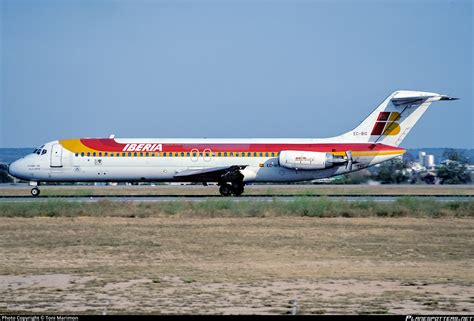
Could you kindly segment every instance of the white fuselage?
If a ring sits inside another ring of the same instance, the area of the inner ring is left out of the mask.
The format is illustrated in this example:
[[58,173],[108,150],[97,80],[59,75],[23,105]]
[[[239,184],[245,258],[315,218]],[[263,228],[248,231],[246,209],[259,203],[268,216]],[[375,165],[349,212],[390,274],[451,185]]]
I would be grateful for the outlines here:
[[[302,170],[280,166],[278,147],[305,151],[311,146],[327,145],[336,147],[338,153],[344,153],[344,147],[339,148],[339,144],[324,140],[268,139],[257,140],[247,139],[205,139],[201,140],[191,139],[120,139],[114,141],[124,146],[118,154],[114,152],[97,151],[93,152],[72,151],[64,141],[53,141],[42,146],[40,153],[32,153],[10,165],[10,172],[17,177],[27,180],[41,182],[53,181],[57,182],[144,181],[194,181],[194,179],[176,177],[181,171],[226,167],[235,165],[246,166],[241,171],[244,176],[243,182],[289,182],[310,180],[338,175],[364,168],[403,154],[404,150],[398,149],[368,153],[364,150],[353,152],[356,163],[350,170],[344,165],[314,170]],[[146,151],[130,151],[130,144],[146,146],[148,142],[152,147],[161,144],[161,150],[150,148]],[[165,152],[171,146],[179,146],[187,150]],[[262,146],[262,150],[272,150],[254,152],[249,146]],[[309,150],[319,150],[315,147]]]

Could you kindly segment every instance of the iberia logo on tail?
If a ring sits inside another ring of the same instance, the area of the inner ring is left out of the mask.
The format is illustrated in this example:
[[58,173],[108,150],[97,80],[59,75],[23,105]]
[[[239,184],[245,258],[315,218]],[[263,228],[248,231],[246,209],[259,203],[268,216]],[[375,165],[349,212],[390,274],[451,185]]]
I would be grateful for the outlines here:
[[400,130],[400,126],[398,122],[397,122],[400,118],[400,114],[397,112],[380,112],[376,122],[370,135],[376,135],[378,136],[383,135],[387,135],[391,136],[399,134]]

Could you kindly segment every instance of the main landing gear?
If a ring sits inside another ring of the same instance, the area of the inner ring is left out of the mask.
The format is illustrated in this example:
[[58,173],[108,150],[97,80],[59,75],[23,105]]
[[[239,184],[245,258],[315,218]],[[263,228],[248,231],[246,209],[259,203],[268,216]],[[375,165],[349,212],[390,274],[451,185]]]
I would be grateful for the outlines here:
[[229,195],[240,196],[244,191],[244,184],[240,183],[233,183],[232,185],[227,183],[222,183],[220,186],[219,191],[222,196],[231,196]]

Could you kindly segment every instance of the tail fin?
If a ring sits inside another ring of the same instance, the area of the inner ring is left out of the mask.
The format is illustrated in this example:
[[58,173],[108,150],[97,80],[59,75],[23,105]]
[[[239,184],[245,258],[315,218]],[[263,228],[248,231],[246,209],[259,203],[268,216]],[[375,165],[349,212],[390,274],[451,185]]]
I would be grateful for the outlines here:
[[356,128],[338,137],[343,139],[348,142],[361,143],[365,143],[369,142],[376,143],[381,143],[393,146],[399,146],[403,140],[423,114],[431,104],[432,102],[442,100],[454,100],[459,98],[453,98],[435,93],[411,91],[396,91],[388,97]]

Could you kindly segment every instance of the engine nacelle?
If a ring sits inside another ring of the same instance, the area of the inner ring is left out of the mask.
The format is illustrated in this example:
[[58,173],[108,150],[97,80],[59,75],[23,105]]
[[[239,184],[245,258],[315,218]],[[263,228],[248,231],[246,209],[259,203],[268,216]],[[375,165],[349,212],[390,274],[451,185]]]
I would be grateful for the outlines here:
[[281,151],[279,155],[279,160],[280,166],[292,169],[305,170],[316,170],[328,168],[334,166],[334,159],[331,153],[318,152],[296,151]]

